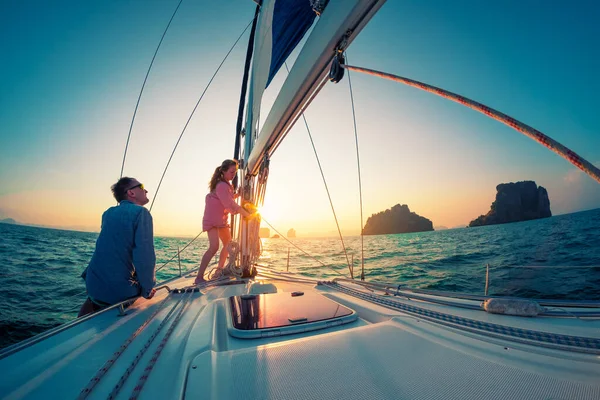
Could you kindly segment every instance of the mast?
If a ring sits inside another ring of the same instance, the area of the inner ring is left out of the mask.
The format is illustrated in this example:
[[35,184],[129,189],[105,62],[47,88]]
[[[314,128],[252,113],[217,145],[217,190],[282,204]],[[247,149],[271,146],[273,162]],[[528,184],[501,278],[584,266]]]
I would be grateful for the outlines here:
[[[255,206],[261,206],[264,199],[271,155],[302,113],[325,83],[331,61],[346,48],[385,2],[385,0],[334,0],[324,1],[263,0],[258,18],[247,99],[242,174],[242,206],[250,203]],[[319,17],[296,60],[265,121],[263,127],[259,129],[261,99],[265,89],[289,55],[312,25],[318,13]],[[260,245],[259,239],[260,217],[250,220],[241,219],[237,240],[240,246],[241,255],[240,264],[246,276],[251,274],[252,265],[258,256]]]

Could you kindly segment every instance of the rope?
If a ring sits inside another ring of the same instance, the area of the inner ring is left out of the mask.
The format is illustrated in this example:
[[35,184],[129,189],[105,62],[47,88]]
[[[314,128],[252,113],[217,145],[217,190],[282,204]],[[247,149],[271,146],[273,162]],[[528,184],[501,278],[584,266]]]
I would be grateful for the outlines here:
[[106,373],[114,364],[117,359],[122,355],[125,350],[132,342],[163,308],[164,307],[169,296],[167,295],[161,302],[156,309],[119,348],[105,363],[97,372],[80,393],[78,397],[79,400],[87,398],[91,391]]
[[334,269],[333,268],[332,266],[324,264],[323,262],[308,253],[299,247],[288,239],[276,229],[267,221],[263,218],[262,220],[282,238],[306,255],[310,258],[312,258],[323,266],[330,269],[339,275],[343,277],[344,275]]
[[454,328],[480,334],[484,333],[490,337],[549,348],[592,354],[600,354],[600,339],[551,333],[518,328],[485,322],[434,311],[424,308],[408,305],[392,299],[386,299],[379,295],[369,294],[345,287],[337,283],[320,282],[325,286],[356,297],[394,309],[399,310],[411,315]]
[[133,390],[130,396],[130,400],[137,399],[142,389],[150,374],[160,355],[166,344],[176,325],[177,325],[185,311],[188,307],[194,291],[195,290],[191,289],[188,296],[186,300],[181,307],[178,313],[175,317],[171,325],[157,348],[148,364],[144,370],[136,385]]
[[172,15],[165,29],[157,47],[153,56],[145,77],[139,94],[132,118],[126,143],[122,164],[120,175],[120,179],[123,175],[126,156],[133,126],[139,105],[147,80],[155,59],[165,36],[180,6],[183,0],[180,1]]
[[153,341],[160,332],[172,315],[182,301],[182,297],[180,297],[175,304],[169,311],[165,318],[161,322],[160,324],[137,354],[117,383],[109,395],[107,399],[114,399],[130,375],[141,358],[145,353]]
[[[353,273],[344,241],[332,200],[324,174],[316,148],[305,115],[302,111],[302,117],[306,127],[307,131],[316,159],[323,181],[330,204],[336,225],[348,266],[351,278],[353,278]],[[289,75],[289,69],[286,61],[284,64],[286,69]]]
[[395,81],[433,93],[453,101],[480,112],[498,121],[503,123],[527,136],[548,148],[567,160],[581,170],[600,183],[600,169],[599,169],[563,145],[535,129],[505,114],[495,110],[480,103],[448,91],[410,79],[369,69],[347,65],[342,65],[343,68]]
[[246,31],[250,26],[252,24],[252,20],[251,20],[236,40],[225,56],[212,76],[193,109],[178,139],[169,158],[162,175],[158,185],[150,207],[149,206],[149,211],[151,211],[156,198],[160,189],[162,182],[175,152],[195,112],[209,87],[224,63],[239,41]]
[[238,278],[242,278],[243,271],[241,268],[237,268],[236,263],[237,256],[239,252],[240,248],[239,244],[234,241],[230,241],[227,246],[228,250],[228,263],[226,267],[230,272],[234,276]]
[[[358,138],[357,129],[355,107],[353,97],[353,93],[350,76],[350,72],[348,70],[348,76],[349,88],[352,110],[354,129],[356,147],[357,167],[358,178],[359,188],[360,210],[360,216],[361,258],[361,280],[365,281],[364,264],[364,250],[363,219],[363,206],[362,191],[361,172],[359,152]],[[345,55],[346,60],[348,59],[346,53]]]

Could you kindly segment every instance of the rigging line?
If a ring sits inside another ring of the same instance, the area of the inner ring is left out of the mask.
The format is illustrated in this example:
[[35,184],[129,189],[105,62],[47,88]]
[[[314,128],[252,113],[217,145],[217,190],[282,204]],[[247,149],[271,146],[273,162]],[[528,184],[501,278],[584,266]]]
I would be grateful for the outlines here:
[[[339,224],[330,193],[324,174],[317,151],[313,140],[312,135],[305,116],[304,112],[302,112],[302,117],[305,124],[310,141],[315,155],[324,184],[330,204],[336,225],[346,259],[350,274],[351,278],[354,279],[352,268],[349,260],[348,255],[341,230]],[[284,62],[285,67],[289,76],[289,69],[286,62]]]
[[399,82],[440,96],[453,101],[480,112],[512,128],[536,141],[561,156],[594,179],[600,183],[600,170],[592,164],[565,146],[539,131],[503,113],[486,106],[483,104],[454,93],[442,89],[413,80],[375,70],[342,64],[343,68]]
[[[242,80],[242,84],[238,112],[238,117],[236,125],[236,135],[234,147],[234,154],[233,159],[238,160],[239,158],[242,126],[245,103],[248,85],[249,69],[254,47],[254,40],[257,21],[261,5],[257,4],[251,30],[246,54],[246,58]],[[237,173],[234,179],[234,188],[237,189]]]
[[189,290],[189,294],[182,306],[169,327],[154,353],[136,384],[129,398],[131,400],[136,400],[139,396],[147,380],[167,342],[184,313],[188,308],[191,303],[192,297],[195,291],[194,289]]
[[[353,119],[355,140],[356,146],[357,167],[358,173],[359,192],[360,206],[360,217],[361,235],[360,233],[361,241],[361,279],[363,282],[365,278],[364,267],[364,246],[363,223],[363,205],[362,192],[361,169],[360,164],[359,149],[357,129],[355,107],[354,103],[352,86],[350,76],[350,71],[348,71],[348,77],[350,97],[351,102]],[[344,56],[345,60],[348,60],[347,53],[345,53]]]
[[165,36],[180,6],[183,0],[180,0],[167,25],[165,29],[157,47],[153,56],[145,77],[139,94],[132,118],[127,139],[124,153],[120,175],[119,179],[122,178],[123,174],[126,156],[133,126],[139,105],[147,80],[155,59]]
[[[155,339],[167,323],[172,320],[171,316],[178,312],[183,308],[185,308],[185,302],[182,303],[183,296],[181,296],[168,312],[159,325],[152,333],[143,346],[138,352],[118,381],[109,395],[107,399],[111,400],[115,398],[131,374],[142,357]],[[171,296],[167,296],[157,310],[148,318],[148,322],[153,319],[156,314],[163,309],[166,304],[166,300]],[[132,335],[131,340],[136,339],[138,331],[137,331]],[[125,348],[130,344],[126,342],[125,344]],[[121,355],[118,352],[114,355]],[[189,300],[189,297],[184,300]]]
[[281,237],[279,238],[284,238],[287,242],[291,244],[299,250],[310,258],[314,259],[316,261],[322,265],[322,266],[330,268],[331,270],[344,277],[344,275],[334,269],[331,265],[327,265],[315,257],[311,255],[299,247],[288,239],[281,233],[276,229],[266,220],[265,220],[263,216],[261,216],[261,220],[265,222],[270,227]]
[[204,231],[201,231],[197,236],[185,245],[182,249],[177,252],[177,254],[172,257],[160,267],[157,269],[156,269],[155,273],[159,271],[172,261],[175,257],[179,256],[183,250],[184,250],[200,236]]
[[203,97],[221,68],[224,63],[239,41],[253,22],[251,20],[236,40],[225,56],[212,76],[193,109],[178,139],[169,158],[162,175],[158,185],[150,207],[148,211],[151,211],[161,186],[164,177],[179,143],[189,124]]
[[[168,294],[157,306],[153,312],[146,319],[120,346],[108,359],[96,373],[88,383],[81,391],[78,397],[78,400],[86,399],[111,367],[114,366],[117,360],[125,351],[128,347],[146,328],[158,313],[166,306],[167,302],[171,297]],[[164,321],[168,319],[172,312],[177,306],[181,300],[180,298],[179,300],[167,315],[158,328],[157,333],[162,328]],[[137,364],[138,357],[136,357],[135,361]],[[153,341],[155,335],[151,337]],[[143,349],[147,348],[147,344]]]

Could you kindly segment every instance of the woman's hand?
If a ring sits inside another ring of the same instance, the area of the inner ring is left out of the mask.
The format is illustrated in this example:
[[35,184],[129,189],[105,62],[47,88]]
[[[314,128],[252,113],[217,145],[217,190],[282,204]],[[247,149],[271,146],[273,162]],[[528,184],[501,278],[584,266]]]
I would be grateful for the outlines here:
[[242,208],[240,212],[243,217],[249,219],[254,217],[255,215],[255,213],[251,213],[246,210],[247,209]]

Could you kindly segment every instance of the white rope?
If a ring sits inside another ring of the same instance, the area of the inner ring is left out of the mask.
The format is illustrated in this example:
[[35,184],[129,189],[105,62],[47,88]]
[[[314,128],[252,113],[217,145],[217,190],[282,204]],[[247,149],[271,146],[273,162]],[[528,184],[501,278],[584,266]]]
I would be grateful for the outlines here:
[[240,248],[239,244],[234,241],[230,241],[227,246],[228,253],[228,263],[224,269],[229,271],[231,274],[237,278],[241,278],[243,272],[242,268],[241,268],[236,265],[236,261]]

